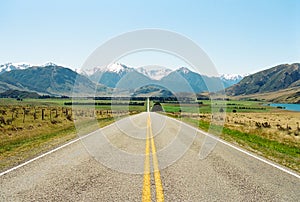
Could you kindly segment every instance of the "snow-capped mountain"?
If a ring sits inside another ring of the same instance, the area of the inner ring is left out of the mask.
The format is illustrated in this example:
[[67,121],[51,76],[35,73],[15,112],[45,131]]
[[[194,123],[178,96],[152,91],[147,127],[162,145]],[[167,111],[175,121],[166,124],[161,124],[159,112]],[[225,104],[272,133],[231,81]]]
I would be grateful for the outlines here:
[[98,71],[99,71],[100,68],[98,67],[93,67],[95,68],[84,69],[78,68],[80,69],[75,69],[76,72],[83,75],[88,77],[92,75]]
[[52,62],[46,62],[45,64],[39,65],[33,65],[35,66],[46,67],[51,66],[55,67],[56,66],[65,66],[63,65],[59,65]]
[[40,67],[57,66],[64,66],[62,65],[58,65],[52,62],[47,62],[43,64],[32,64],[24,62],[14,63],[8,62],[10,63],[7,63],[0,65],[0,74],[14,70],[23,70],[32,67]]
[[194,72],[189,69],[185,67],[182,67],[176,70],[176,71],[181,73],[184,74],[189,74],[190,72]]
[[224,80],[240,80],[247,75],[233,74],[221,74],[220,78]]
[[131,68],[123,64],[119,63],[113,63],[109,65],[104,67],[96,67],[84,69],[79,69],[78,72],[82,74],[87,76],[91,76],[97,73],[109,72],[114,73],[121,74],[125,72],[128,72],[133,71],[133,68]]
[[132,68],[131,68],[123,64],[119,63],[114,63],[107,66],[107,67],[103,69],[103,71],[108,72],[112,72],[120,74],[120,73],[125,72],[131,71],[134,69]]
[[239,82],[246,76],[248,75],[231,74],[223,74],[219,76],[221,77],[220,78],[223,82],[225,87],[228,87],[238,83]]
[[205,82],[201,75],[197,73],[192,71],[186,67],[182,67],[178,69],[173,71],[159,81],[161,85],[170,89],[174,92],[199,92],[206,91],[207,89]]
[[116,87],[124,89],[132,89],[144,82],[151,79],[146,76],[140,73],[135,69],[119,63],[114,63],[104,67],[97,68],[91,69],[93,70],[88,73],[92,73],[94,74],[90,74],[89,78],[93,81],[104,85],[110,87],[114,88]]
[[166,76],[172,72],[172,70],[164,67],[156,66],[152,66],[150,67],[140,67],[136,69],[139,72],[143,74],[151,79],[155,80],[159,80]]
[[[98,68],[91,69],[90,72],[85,71],[85,75],[89,76],[90,79],[94,81],[109,87],[115,88],[132,89],[138,88],[140,85],[150,83],[166,86],[172,88],[174,92],[178,92],[191,91],[198,92],[207,91],[208,84],[211,89],[209,90],[216,91],[228,87],[239,82],[243,77],[239,75],[223,75],[219,77],[211,77],[199,74],[193,71],[186,67],[181,67],[175,70],[170,69],[158,66],[154,66],[134,68],[129,67],[123,64],[118,63],[114,63],[106,67]],[[136,83],[131,81],[136,81]]]
[[0,66],[0,74],[1,74],[5,72],[11,71],[13,70],[26,69],[32,66],[31,64],[27,63],[6,63],[1,65]]

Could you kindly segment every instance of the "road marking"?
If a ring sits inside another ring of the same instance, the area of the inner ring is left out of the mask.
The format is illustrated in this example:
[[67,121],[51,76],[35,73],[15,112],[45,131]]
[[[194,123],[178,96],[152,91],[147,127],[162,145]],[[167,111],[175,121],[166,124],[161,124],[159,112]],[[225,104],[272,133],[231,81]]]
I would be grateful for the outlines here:
[[151,182],[150,165],[150,147],[149,136],[149,132],[150,126],[149,121],[147,118],[147,123],[146,140],[145,154],[144,171],[144,180],[143,184],[142,201],[145,202],[150,202],[151,200]]
[[150,102],[148,97],[147,100],[147,112],[150,112]]
[[158,161],[156,153],[156,149],[153,135],[152,130],[150,113],[148,113],[147,122],[146,143],[145,153],[144,174],[144,179],[142,197],[142,201],[145,202],[150,202],[151,200],[151,188],[150,161],[150,145],[151,147],[152,154],[154,173],[154,177],[156,192],[156,201],[159,202],[164,202],[164,196],[163,189],[159,167]]
[[158,161],[156,153],[156,149],[154,141],[153,132],[152,134],[151,120],[150,115],[149,113],[150,131],[150,137],[151,143],[152,155],[153,161],[154,175],[156,190],[156,201],[159,202],[163,202],[164,200],[164,196],[162,183],[159,168]]
[[[263,157],[257,156],[257,155],[240,148],[236,146],[221,139],[220,138],[206,132],[192,126],[188,124],[171,117],[166,117],[168,118],[186,126],[190,128],[194,129],[198,132],[209,137],[218,141],[228,146],[245,154],[249,156],[267,164],[280,170],[297,178],[300,179],[300,175],[288,169],[270,161],[271,160],[264,159]],[[161,115],[159,116],[164,116],[162,115]]]

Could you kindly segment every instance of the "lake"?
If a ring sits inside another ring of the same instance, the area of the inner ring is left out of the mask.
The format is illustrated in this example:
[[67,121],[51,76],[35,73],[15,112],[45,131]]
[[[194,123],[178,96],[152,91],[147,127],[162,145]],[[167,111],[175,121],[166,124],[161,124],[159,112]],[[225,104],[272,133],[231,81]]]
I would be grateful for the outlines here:
[[276,103],[267,104],[270,105],[268,106],[277,107],[281,107],[286,110],[295,111],[299,111],[300,113],[300,104],[292,104]]

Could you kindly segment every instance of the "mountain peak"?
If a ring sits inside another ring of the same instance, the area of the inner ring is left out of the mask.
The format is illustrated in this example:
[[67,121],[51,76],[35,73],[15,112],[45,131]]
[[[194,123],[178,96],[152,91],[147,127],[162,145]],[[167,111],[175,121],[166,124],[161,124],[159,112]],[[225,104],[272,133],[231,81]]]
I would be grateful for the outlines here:
[[95,74],[95,73],[99,73],[108,72],[120,74],[124,72],[128,72],[132,70],[134,68],[131,68],[123,64],[119,63],[112,63],[106,66],[97,66],[90,68],[84,69],[80,69],[76,71],[84,75],[91,76]]
[[53,67],[57,66],[58,66],[58,65],[52,62],[47,62],[44,64],[40,66],[42,67],[55,66]]
[[244,77],[248,75],[248,74],[243,75],[237,74],[224,74],[220,75],[220,78],[223,80],[240,80]]
[[191,72],[191,70],[186,67],[182,67],[177,70],[179,72],[184,72],[182,73],[187,74]]
[[119,63],[113,63],[109,65],[105,68],[105,71],[113,72],[118,73],[120,73],[127,70],[132,69],[123,64]]
[[32,65],[28,63],[22,62],[17,63],[13,63],[9,62],[10,63],[7,63],[0,65],[0,74],[6,72],[8,72],[14,70],[25,69],[31,67]]
[[166,76],[170,73],[172,72],[172,70],[164,67],[158,66],[150,66],[146,67],[140,67],[136,69],[137,71],[150,78],[151,79],[155,80],[159,80]]

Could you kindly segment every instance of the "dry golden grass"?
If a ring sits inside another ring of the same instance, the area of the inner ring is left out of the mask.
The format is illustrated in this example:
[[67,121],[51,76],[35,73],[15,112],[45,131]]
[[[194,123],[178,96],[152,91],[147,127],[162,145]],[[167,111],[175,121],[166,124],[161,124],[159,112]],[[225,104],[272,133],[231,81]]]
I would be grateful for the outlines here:
[[[238,130],[242,132],[260,135],[272,140],[275,140],[280,142],[291,143],[300,146],[300,112],[295,112],[275,109],[270,112],[261,112],[226,113],[226,117],[224,122],[224,126],[234,130]],[[188,117],[190,118],[202,120],[207,122],[211,122],[212,116],[211,114],[182,113],[177,113],[177,116]],[[217,119],[220,117],[214,117]]]
[[275,140],[281,142],[291,143],[300,146],[300,131],[299,127],[300,117],[300,112],[278,111],[279,112],[257,113],[227,113],[226,118],[225,126],[229,128],[249,133],[260,135],[272,140]]

